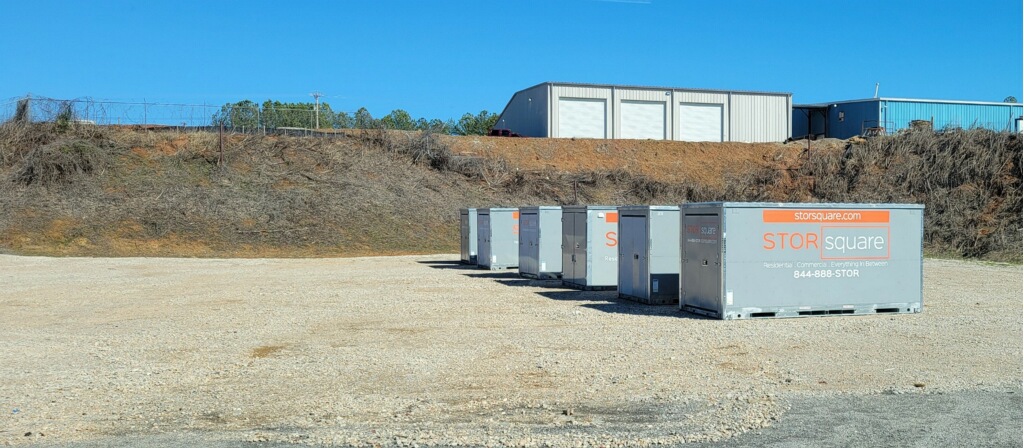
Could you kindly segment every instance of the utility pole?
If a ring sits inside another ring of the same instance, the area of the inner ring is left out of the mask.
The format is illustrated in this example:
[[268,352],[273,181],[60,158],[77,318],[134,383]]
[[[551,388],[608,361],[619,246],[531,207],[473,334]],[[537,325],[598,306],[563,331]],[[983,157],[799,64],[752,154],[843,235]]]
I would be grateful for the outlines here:
[[310,96],[313,96],[315,100],[315,117],[316,115],[315,129],[319,129],[319,98],[324,95],[320,91],[316,91],[310,94]]

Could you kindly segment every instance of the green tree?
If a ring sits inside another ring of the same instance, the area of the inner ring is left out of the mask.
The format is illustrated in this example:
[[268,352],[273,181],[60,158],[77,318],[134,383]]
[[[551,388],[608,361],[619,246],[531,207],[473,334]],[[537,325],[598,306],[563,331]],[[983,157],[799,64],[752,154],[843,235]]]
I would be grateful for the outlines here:
[[221,126],[237,128],[256,128],[259,124],[259,106],[255,103],[249,100],[244,100],[236,103],[227,103],[216,113],[212,116],[211,123],[214,126]]
[[332,127],[338,129],[348,129],[353,128],[354,124],[354,118],[345,112],[338,112],[334,114],[332,123]]
[[415,126],[416,130],[436,133],[445,134],[451,134],[452,125],[451,122],[445,122],[439,119],[428,120],[424,118],[421,118],[416,121]]
[[319,103],[319,113],[315,112],[317,107],[315,103],[285,103],[267,100],[262,105],[263,123],[269,128],[292,127],[311,129],[317,127],[317,121],[320,128],[333,128],[339,120],[328,103]]
[[484,110],[475,116],[469,113],[464,114],[455,125],[451,132],[457,135],[486,135],[489,131],[494,126],[498,119],[498,115]]
[[408,112],[400,109],[396,109],[389,114],[380,119],[380,124],[387,129],[398,130],[412,130],[416,129],[416,124]]
[[354,128],[361,129],[371,129],[377,126],[377,120],[372,117],[372,116],[364,106],[356,112],[353,120]]
[[1002,101],[1005,103],[1017,103],[1018,101],[1016,97],[1014,96],[1008,96]]

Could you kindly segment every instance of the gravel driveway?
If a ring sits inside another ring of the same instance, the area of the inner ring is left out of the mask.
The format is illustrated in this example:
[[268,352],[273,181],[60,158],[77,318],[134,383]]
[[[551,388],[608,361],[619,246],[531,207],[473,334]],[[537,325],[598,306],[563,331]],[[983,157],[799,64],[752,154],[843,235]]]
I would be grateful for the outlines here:
[[[617,300],[614,292],[581,292],[518,277],[514,271],[479,271],[458,265],[454,255],[335,259],[97,259],[0,256],[0,444],[47,446],[174,445],[413,445],[634,446],[696,442],[704,444],[802,446],[844,444],[940,445],[966,437],[977,445],[1021,445],[1022,267],[927,259],[925,266],[925,311],[918,315],[717,321],[682,314],[672,307],[653,307]],[[989,413],[1001,419],[948,418]],[[928,411],[947,418],[922,422]]]

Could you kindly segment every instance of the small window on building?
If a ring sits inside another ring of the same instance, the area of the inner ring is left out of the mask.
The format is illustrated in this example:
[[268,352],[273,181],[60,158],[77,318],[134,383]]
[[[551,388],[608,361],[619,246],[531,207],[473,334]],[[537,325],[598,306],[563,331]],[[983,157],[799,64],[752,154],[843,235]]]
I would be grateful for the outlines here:
[[843,122],[845,118],[845,112],[841,111],[838,114],[838,118],[840,122]]

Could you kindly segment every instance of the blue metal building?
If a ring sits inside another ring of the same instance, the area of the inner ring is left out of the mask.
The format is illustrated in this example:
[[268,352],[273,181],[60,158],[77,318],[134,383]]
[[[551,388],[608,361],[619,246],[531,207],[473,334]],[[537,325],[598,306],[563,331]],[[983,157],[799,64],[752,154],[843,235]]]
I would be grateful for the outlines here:
[[1021,132],[1024,107],[1021,103],[1009,103],[887,98],[865,99],[793,106],[793,139],[808,136],[846,139],[857,135],[888,134],[910,128],[913,121],[928,122],[933,129],[938,130],[950,128],[983,128],[999,131]]

